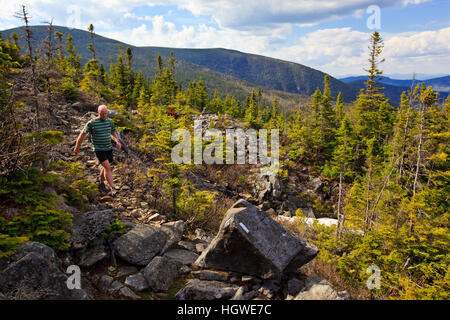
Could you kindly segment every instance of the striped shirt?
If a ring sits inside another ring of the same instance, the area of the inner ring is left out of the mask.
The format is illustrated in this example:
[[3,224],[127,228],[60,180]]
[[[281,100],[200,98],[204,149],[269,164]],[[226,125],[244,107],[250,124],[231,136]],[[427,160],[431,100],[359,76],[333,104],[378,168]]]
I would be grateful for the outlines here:
[[111,135],[112,133],[116,132],[115,126],[112,120],[108,118],[102,120],[97,117],[97,118],[91,120],[87,123],[83,129],[85,133],[90,133],[92,138],[93,147],[94,151],[105,151],[112,150]]

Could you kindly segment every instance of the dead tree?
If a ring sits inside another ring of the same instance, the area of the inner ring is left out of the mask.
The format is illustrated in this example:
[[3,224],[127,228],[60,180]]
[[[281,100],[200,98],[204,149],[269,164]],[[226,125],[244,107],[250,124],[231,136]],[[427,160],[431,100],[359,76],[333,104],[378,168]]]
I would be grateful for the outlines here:
[[32,32],[29,26],[30,17],[26,9],[25,5],[22,5],[22,10],[16,13],[14,16],[19,19],[25,21],[25,26],[27,45],[27,54],[29,58],[31,67],[32,75],[31,82],[32,80],[33,93],[35,97],[35,101],[36,123],[37,128],[40,128],[40,124],[39,119],[40,119],[39,108],[38,98],[39,90],[37,84],[36,69],[36,65],[31,42],[32,38]]

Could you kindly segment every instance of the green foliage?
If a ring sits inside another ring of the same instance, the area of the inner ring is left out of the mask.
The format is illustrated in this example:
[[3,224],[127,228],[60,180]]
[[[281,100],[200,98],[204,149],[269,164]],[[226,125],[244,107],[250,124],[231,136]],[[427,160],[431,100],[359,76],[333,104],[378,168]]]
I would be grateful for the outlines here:
[[98,186],[83,178],[82,169],[83,171],[83,166],[77,162],[67,162],[60,160],[54,165],[55,169],[63,172],[56,182],[57,189],[65,198],[68,204],[76,207],[82,210],[86,208],[88,204],[94,200],[98,192]]
[[1,179],[0,184],[0,193],[5,200],[12,201],[21,208],[21,214],[8,221],[0,217],[0,233],[3,245],[6,252],[0,251],[0,255],[10,254],[17,245],[26,239],[43,243],[57,249],[62,250],[70,247],[66,242],[70,235],[65,231],[67,227],[71,225],[71,215],[55,208],[55,203],[54,194],[49,192],[44,191],[44,185],[55,181],[59,175],[41,172],[36,168],[30,168],[22,172],[18,172],[9,180],[5,179]]
[[110,224],[104,232],[100,233],[99,237],[107,239],[107,238],[112,237],[117,237],[124,234],[128,231],[125,225],[121,220],[117,219],[115,219],[115,221]]

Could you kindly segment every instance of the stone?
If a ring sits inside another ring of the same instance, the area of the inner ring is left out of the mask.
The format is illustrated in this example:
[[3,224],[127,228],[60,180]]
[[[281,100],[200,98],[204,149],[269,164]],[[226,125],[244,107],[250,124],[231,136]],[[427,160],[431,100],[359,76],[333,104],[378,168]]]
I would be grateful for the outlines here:
[[124,297],[130,299],[136,300],[141,299],[141,297],[137,295],[129,288],[124,286],[119,290],[119,294]]
[[125,283],[125,284],[129,286],[133,289],[139,292],[146,290],[150,287],[146,279],[142,273],[136,273],[138,274],[131,275],[126,278]]
[[164,247],[169,236],[158,227],[147,225],[137,225],[132,230],[118,238],[113,244],[115,252],[119,257],[128,262],[140,266],[145,266],[158,254],[159,254]]
[[167,251],[163,256],[179,262],[182,264],[190,266],[193,263],[198,259],[199,255],[193,252],[187,250],[181,249],[173,249],[169,251]]
[[136,267],[132,266],[125,266],[121,268],[120,268],[116,275],[116,277],[120,277],[119,278],[124,276],[128,276],[138,272],[138,269]]
[[103,292],[106,293],[113,282],[114,280],[113,278],[107,275],[103,275],[99,280],[97,284],[98,289]]
[[320,190],[323,186],[324,185],[320,178],[316,178],[314,179],[310,182],[310,186],[311,184],[313,191],[314,189],[314,193],[315,192],[321,191]]
[[246,288],[241,286],[240,288],[239,286],[239,288],[235,294],[230,300],[245,300],[244,295],[245,289]]
[[193,276],[198,278],[201,280],[206,280],[227,281],[230,279],[230,275],[224,272],[215,271],[211,270],[200,270],[198,271],[194,271],[192,272]]
[[163,256],[157,256],[147,265],[143,271],[144,276],[152,290],[157,292],[160,291],[167,291],[179,275],[178,269],[181,265],[177,262]]
[[288,295],[294,296],[298,294],[304,287],[304,282],[300,281],[299,279],[293,278],[288,281],[287,288]]
[[323,279],[315,278],[309,278],[306,282],[306,289],[299,293],[295,296],[294,300],[345,300],[349,299],[349,295],[345,292],[337,292],[332,286],[329,282]]
[[108,292],[112,294],[115,294],[123,288],[124,286],[121,282],[116,280],[116,281],[113,282],[108,289]]
[[206,249],[206,245],[203,243],[197,243],[195,246],[195,248],[196,252],[200,254]]
[[83,267],[90,267],[102,260],[109,255],[106,251],[104,246],[100,246],[98,247],[94,247],[86,251],[83,255],[80,262],[80,266]]
[[33,242],[23,244],[5,267],[0,269],[0,293],[11,299],[18,300],[87,300],[90,298],[83,289],[76,289],[70,290],[67,285],[68,276],[58,267],[60,263],[57,259],[54,250],[40,243]]
[[175,298],[178,300],[224,300],[232,298],[235,295],[239,288],[238,286],[217,281],[212,281],[193,279],[189,280],[186,286],[176,293]]
[[177,220],[179,221],[165,223],[159,228],[167,235],[168,239],[165,245],[161,251],[161,253],[163,253],[173,248],[181,239],[183,235],[185,226],[185,222],[181,220]]
[[75,249],[86,248],[90,242],[98,238],[98,236],[108,228],[108,227],[117,217],[114,215],[112,210],[104,210],[102,211],[92,211],[84,213],[74,214],[73,216],[72,229],[72,233],[69,241]]
[[264,279],[281,277],[286,269],[292,270],[297,268],[313,259],[319,253],[316,247],[291,232],[272,219],[263,211],[258,210],[255,206],[246,201],[241,199],[228,210],[221,224],[218,234],[206,249],[194,263],[194,267],[201,269],[211,269],[236,272]]
[[178,246],[184,249],[195,252],[196,250],[196,244],[190,241],[179,241],[178,244]]

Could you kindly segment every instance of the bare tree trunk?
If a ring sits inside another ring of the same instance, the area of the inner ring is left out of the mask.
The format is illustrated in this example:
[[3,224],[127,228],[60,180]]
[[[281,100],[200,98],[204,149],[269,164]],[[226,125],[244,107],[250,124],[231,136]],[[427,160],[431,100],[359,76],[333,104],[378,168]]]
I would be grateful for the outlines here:
[[344,221],[345,217],[342,215],[341,210],[342,187],[343,173],[343,168],[341,167],[339,183],[339,187],[338,206],[338,210],[337,214],[338,220],[336,230],[336,237],[339,239],[342,233]]
[[[414,199],[416,194],[417,188],[418,179],[420,168],[421,158],[423,139],[424,113],[425,115],[425,105],[422,101],[421,106],[421,112],[420,125],[419,142],[417,150],[417,156],[416,169],[414,181],[413,186],[413,194],[412,198]],[[414,233],[414,223],[415,225],[413,213],[412,215],[411,213],[410,220],[410,230],[409,228],[410,233]]]
[[39,93],[37,85],[37,80],[35,67],[35,63],[33,55],[32,45],[31,44],[32,34],[31,30],[29,26],[29,18],[26,9],[25,5],[22,5],[22,11],[15,14],[15,17],[20,19],[25,22],[25,28],[27,36],[28,53],[30,60],[31,67],[32,73],[32,81],[33,91],[35,98],[34,105],[35,103],[36,120],[36,124],[37,128],[40,128],[40,118],[38,98],[38,93]]

